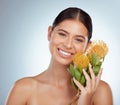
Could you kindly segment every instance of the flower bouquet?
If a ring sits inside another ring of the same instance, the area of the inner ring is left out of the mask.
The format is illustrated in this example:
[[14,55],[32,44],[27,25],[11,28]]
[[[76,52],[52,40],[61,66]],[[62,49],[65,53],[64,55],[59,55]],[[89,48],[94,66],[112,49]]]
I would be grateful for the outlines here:
[[[86,84],[86,80],[82,70],[84,70],[82,69],[86,70],[86,71],[90,76],[89,69],[89,64],[91,64],[93,70],[96,76],[98,75],[96,74],[98,74],[103,62],[105,57],[108,52],[108,48],[105,42],[101,40],[97,41],[92,41],[87,50],[85,51],[87,52],[82,53],[84,52],[78,52],[78,53],[74,55],[72,65],[71,63],[68,70],[71,75],[73,77],[83,85],[84,87]],[[78,94],[80,94],[80,90],[78,88],[75,84],[73,80],[73,78],[71,80],[71,81],[74,88],[78,90]]]

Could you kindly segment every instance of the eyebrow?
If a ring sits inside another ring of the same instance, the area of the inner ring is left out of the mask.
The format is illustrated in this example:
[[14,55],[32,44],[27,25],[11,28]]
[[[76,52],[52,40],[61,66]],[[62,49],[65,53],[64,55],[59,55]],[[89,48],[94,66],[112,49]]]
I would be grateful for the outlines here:
[[70,33],[62,29],[58,29],[57,31],[62,31],[68,34]]
[[76,37],[80,37],[81,38],[86,39],[85,36],[80,35],[76,35]]
[[[61,29],[56,30],[58,31],[62,31],[68,34],[70,33],[68,32],[67,31],[62,29]],[[76,37],[80,37],[84,39],[86,39],[85,36],[81,35],[76,35]]]

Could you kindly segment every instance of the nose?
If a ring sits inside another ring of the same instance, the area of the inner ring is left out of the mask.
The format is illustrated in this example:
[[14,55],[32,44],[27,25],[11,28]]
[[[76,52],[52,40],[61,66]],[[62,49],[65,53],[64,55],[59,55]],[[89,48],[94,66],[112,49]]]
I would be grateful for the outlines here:
[[72,40],[73,39],[68,38],[70,39],[66,39],[65,43],[64,41],[64,45],[67,49],[71,49],[73,45]]

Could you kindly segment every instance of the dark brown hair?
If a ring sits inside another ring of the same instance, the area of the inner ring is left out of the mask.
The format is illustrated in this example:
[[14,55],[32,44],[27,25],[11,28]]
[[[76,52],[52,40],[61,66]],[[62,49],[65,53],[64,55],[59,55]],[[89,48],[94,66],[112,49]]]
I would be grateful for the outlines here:
[[82,25],[83,23],[86,28],[87,28],[88,32],[88,39],[90,40],[92,36],[92,20],[88,13],[87,13],[81,9],[79,8],[74,7],[70,7],[66,9],[65,9],[59,13],[57,17],[55,19],[52,25],[53,29],[60,23],[65,20],[70,19],[76,19],[80,21],[81,23],[82,21]]

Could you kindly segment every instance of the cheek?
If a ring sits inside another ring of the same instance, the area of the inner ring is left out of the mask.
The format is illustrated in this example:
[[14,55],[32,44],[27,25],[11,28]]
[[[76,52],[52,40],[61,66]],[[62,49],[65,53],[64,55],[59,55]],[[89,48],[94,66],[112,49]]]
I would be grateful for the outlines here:
[[85,52],[87,47],[87,45],[78,45],[80,46],[77,45],[75,46],[76,52]]
[[60,40],[56,37],[52,37],[49,42],[49,48],[51,53],[53,53],[56,48],[57,50],[57,46],[60,44]]
[[50,41],[51,46],[55,46],[59,44],[60,42],[60,40],[56,37],[52,37]]

